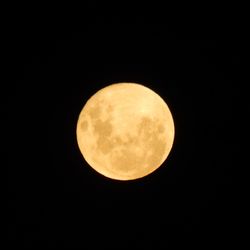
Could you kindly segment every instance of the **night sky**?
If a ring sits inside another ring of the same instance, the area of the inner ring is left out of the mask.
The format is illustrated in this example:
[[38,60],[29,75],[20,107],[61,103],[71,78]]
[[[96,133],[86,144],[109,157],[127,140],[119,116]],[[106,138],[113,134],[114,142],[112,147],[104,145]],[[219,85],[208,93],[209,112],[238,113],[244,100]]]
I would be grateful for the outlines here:
[[[232,138],[229,134],[233,118],[233,101],[237,93],[237,87],[241,58],[238,48],[240,32],[232,16],[206,15],[202,12],[196,16],[180,13],[170,18],[171,10],[163,6],[135,6],[98,4],[95,0],[71,12],[67,8],[50,10],[37,6],[31,11],[22,12],[13,22],[14,80],[8,95],[8,106],[12,140],[8,163],[8,241],[10,246],[36,249],[40,246],[44,249],[62,247],[70,248],[99,249],[115,247],[117,249],[147,247],[154,249],[171,245],[198,246],[233,244],[234,238],[236,217],[234,213],[234,183],[232,157],[234,150]],[[82,157],[77,145],[76,136],[76,125],[79,113],[87,99],[101,88],[112,83],[125,81],[141,83],[158,93],[167,103],[172,112],[175,123],[176,134],[173,148],[167,160],[157,171],[142,179],[126,182],[112,180],[100,175],[90,168]]]

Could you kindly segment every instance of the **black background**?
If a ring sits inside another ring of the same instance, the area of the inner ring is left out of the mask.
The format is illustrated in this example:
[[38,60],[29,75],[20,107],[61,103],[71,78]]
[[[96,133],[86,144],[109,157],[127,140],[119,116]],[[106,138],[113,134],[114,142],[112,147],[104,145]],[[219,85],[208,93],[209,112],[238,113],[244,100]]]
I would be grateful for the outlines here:
[[[241,57],[240,48],[240,25],[237,10],[227,15],[225,10],[216,12],[206,11],[207,6],[200,7],[199,11],[176,11],[175,15],[168,6],[117,3],[116,5],[92,1],[80,7],[75,6],[71,12],[67,7],[23,6],[18,15],[13,14],[12,44],[15,82],[11,85],[8,103],[14,145],[9,156],[9,212],[8,227],[9,245],[28,248],[44,247],[43,249],[60,247],[88,249],[110,247],[120,248],[143,247],[155,248],[166,247],[171,244],[187,246],[191,244],[200,246],[233,244],[237,228],[233,227],[236,221],[234,195],[234,184],[232,160],[234,149],[231,136],[228,136],[233,117],[233,101],[237,93]],[[174,117],[176,132],[174,146],[168,159],[156,172],[142,179],[129,182],[114,181],[99,175],[86,164],[78,149],[75,132],[78,115],[87,99],[101,88],[109,84],[122,81],[142,83],[161,95],[168,104]]]

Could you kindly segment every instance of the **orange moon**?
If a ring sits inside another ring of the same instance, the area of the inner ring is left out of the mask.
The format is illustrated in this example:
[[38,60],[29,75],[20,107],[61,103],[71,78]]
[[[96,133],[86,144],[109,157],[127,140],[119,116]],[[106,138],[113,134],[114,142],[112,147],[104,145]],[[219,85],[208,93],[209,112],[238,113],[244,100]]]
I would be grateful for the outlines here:
[[171,150],[173,144],[175,131],[173,118],[169,108],[163,99],[154,91],[143,85],[135,83],[115,83],[101,89],[92,96],[88,100],[83,107],[78,118],[76,131],[76,135],[79,148],[82,155],[88,164],[99,173],[111,179],[124,180],[131,180],[141,178],[151,173],[161,166],[168,156]]

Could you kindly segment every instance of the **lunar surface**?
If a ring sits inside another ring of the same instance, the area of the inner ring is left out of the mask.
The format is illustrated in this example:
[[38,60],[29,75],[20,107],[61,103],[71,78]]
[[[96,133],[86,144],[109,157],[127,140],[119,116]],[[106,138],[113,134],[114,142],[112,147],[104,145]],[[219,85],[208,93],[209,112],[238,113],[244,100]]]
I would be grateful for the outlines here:
[[150,89],[140,84],[132,83],[116,83],[108,86],[95,93],[85,104],[79,116],[76,131],[78,146],[84,158],[91,167],[101,174],[111,179],[124,180],[131,180],[143,177],[155,171],[166,159],[169,154],[173,144],[174,138],[174,122],[170,111],[167,105],[160,96]]

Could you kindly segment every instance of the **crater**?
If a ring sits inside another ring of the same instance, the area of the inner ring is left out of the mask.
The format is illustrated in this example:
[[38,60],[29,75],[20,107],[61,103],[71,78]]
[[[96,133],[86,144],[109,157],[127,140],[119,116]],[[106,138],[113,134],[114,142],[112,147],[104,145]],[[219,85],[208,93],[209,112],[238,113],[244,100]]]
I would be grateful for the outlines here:
[[94,123],[94,131],[98,134],[104,136],[104,137],[107,136],[111,135],[113,129],[112,126],[111,122],[108,120],[103,121],[99,119],[97,119]]
[[113,106],[109,104],[108,106],[107,104],[106,110],[109,114],[111,112],[115,109],[114,108]]
[[151,119],[148,117],[142,117],[138,125],[138,130],[139,134],[147,131],[151,128],[152,124],[152,119]]
[[143,155],[142,157],[138,156],[138,154],[129,148],[123,148],[118,151],[112,153],[111,160],[111,165],[114,166],[115,166],[115,170],[121,173],[124,173],[124,175],[129,174],[133,171],[133,172],[136,171],[143,166],[144,159]]
[[157,130],[159,133],[163,133],[165,130],[165,126],[164,128],[163,124],[159,124],[157,128]]
[[147,141],[153,136],[155,136],[156,131],[155,124],[154,120],[148,117],[143,117],[140,121],[138,125],[138,136],[141,136],[142,140]]
[[165,152],[166,150],[166,142],[163,140],[157,137],[150,141],[150,151],[147,158],[147,162],[152,166],[160,166],[162,160]]
[[96,143],[97,145],[97,149],[101,151],[102,153],[106,154],[110,152],[113,148],[114,147],[114,143],[112,141],[111,136],[113,129],[111,122],[107,120],[105,122],[99,119],[97,120],[96,120],[93,126],[94,126],[94,132],[96,133],[97,139]]
[[114,146],[114,145],[110,139],[104,136],[99,136],[97,140],[97,146],[98,150],[100,150],[103,154],[107,154],[111,151],[113,150]]
[[96,120],[97,119],[100,117],[101,113],[101,109],[100,105],[96,104],[95,106],[89,108],[89,112],[88,113],[91,118],[92,119]]
[[83,120],[80,125],[81,130],[83,130],[84,131],[88,129],[88,121],[87,120]]

